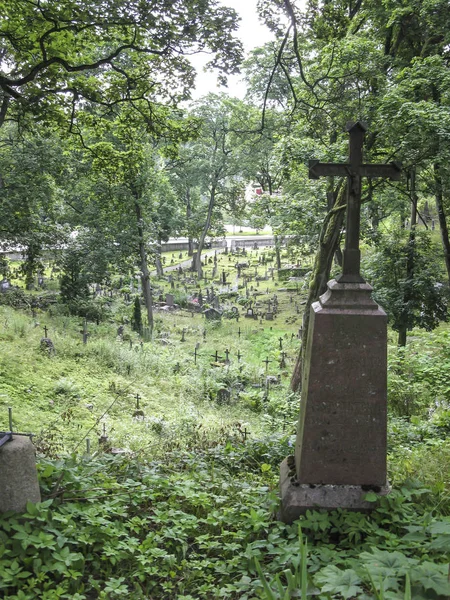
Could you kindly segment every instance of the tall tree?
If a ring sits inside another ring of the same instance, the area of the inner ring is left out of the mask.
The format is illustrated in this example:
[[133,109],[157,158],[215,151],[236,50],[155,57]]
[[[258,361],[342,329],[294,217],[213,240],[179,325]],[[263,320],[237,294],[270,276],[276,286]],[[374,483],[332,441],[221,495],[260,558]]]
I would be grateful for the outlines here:
[[184,153],[191,166],[191,171],[197,172],[200,194],[207,202],[206,212],[201,221],[202,228],[199,236],[197,254],[195,255],[194,268],[200,278],[202,275],[201,254],[205,244],[206,237],[210,233],[214,215],[219,210],[235,202],[236,196],[239,192],[243,193],[243,181],[240,175],[242,171],[240,166],[236,149],[236,136],[234,132],[234,113],[236,102],[217,95],[210,94],[196,104],[192,112],[193,116],[200,120],[201,126],[197,138],[184,149]]
[[[217,0],[172,0],[166,3],[154,0],[77,0],[4,0],[0,4],[0,126],[8,119],[23,120],[23,116],[60,122],[67,120],[74,126],[78,112],[84,110],[87,104],[95,104],[106,109],[122,104],[155,98],[172,103],[188,98],[194,81],[194,70],[186,56],[195,52],[211,52],[209,66],[220,70],[222,76],[235,72],[241,57],[241,44],[233,36],[238,20],[234,10],[220,5]],[[149,104],[146,112],[151,118],[152,110]]]

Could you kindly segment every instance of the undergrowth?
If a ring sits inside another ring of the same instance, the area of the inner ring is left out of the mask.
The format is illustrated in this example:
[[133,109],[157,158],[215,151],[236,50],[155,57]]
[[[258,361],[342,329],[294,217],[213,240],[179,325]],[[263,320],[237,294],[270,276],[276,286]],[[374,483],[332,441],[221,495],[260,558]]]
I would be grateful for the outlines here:
[[[288,450],[287,439],[278,437],[200,451],[167,454],[164,461],[148,462],[142,457],[125,458],[108,455],[39,461],[39,472],[45,500],[37,505],[29,504],[24,515],[4,514],[0,536],[0,590],[9,600],[121,598],[183,600],[225,598],[231,599],[286,598],[300,597],[300,588],[307,585],[309,598],[403,599],[407,580],[414,599],[444,599],[450,592],[447,579],[450,542],[450,518],[435,515],[435,497],[429,490],[408,484],[390,493],[370,515],[337,511],[330,513],[310,512],[292,527],[277,521],[276,471],[279,460]],[[298,544],[307,544],[307,554]],[[291,586],[288,596],[280,594]],[[303,582],[298,578],[303,568]],[[299,587],[291,588],[296,579]]]

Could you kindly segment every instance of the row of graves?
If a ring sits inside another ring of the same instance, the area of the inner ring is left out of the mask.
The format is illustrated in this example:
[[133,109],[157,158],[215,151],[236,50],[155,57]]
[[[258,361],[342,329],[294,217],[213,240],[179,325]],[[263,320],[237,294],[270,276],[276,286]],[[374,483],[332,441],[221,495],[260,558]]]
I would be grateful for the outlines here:
[[[359,242],[362,177],[400,179],[400,167],[397,163],[377,165],[363,163],[362,152],[366,126],[363,122],[349,124],[349,162],[326,164],[310,160],[310,178],[317,179],[322,176],[341,176],[347,178],[347,213],[346,236],[342,274],[328,283],[328,291],[311,306],[308,341],[304,359],[302,394],[294,456],[286,457],[280,468],[281,519],[289,523],[309,509],[318,508],[327,509],[370,510],[376,503],[366,501],[367,491],[380,496],[389,493],[386,464],[387,410],[387,318],[383,309],[374,302],[371,296],[372,289],[361,276]],[[197,285],[197,291],[191,295],[188,309],[195,316],[194,305],[207,320],[221,319],[230,310],[235,319],[270,320],[281,316],[280,289],[270,297],[268,282],[273,275],[259,259],[252,275],[252,262],[243,250],[230,256],[213,256],[211,279],[206,276],[203,286],[180,268],[178,279],[167,281],[171,287]],[[21,439],[10,432],[4,432],[0,457],[0,473],[8,472],[13,480],[22,477]],[[228,366],[233,358],[227,349],[217,349],[212,357],[211,366],[223,364]],[[241,314],[241,307],[229,301],[245,290],[245,314]],[[10,481],[0,480],[0,497],[7,497]],[[164,306],[176,310],[170,291],[163,300]],[[264,373],[266,381],[273,363],[266,357]],[[193,355],[194,364],[198,364],[200,343],[196,343]],[[17,465],[14,473],[7,469],[7,462]],[[280,351],[287,341],[280,336]],[[261,277],[259,265],[265,272]],[[182,339],[186,342],[186,330]]]

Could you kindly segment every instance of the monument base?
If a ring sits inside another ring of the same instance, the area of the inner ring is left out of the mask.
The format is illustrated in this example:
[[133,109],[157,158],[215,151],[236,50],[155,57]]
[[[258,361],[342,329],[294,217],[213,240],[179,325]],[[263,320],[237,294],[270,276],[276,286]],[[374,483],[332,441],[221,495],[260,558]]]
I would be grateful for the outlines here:
[[35,449],[29,437],[15,435],[12,440],[5,443],[0,449],[0,513],[9,511],[22,512],[26,512],[26,505],[28,501],[35,503],[41,501],[35,458]]
[[372,490],[355,485],[299,484],[295,477],[295,466],[292,470],[293,457],[288,457],[280,464],[280,478],[281,506],[278,517],[282,521],[289,524],[296,520],[308,510],[318,510],[322,509],[330,511],[338,508],[358,512],[369,512],[377,507],[377,502],[369,502],[363,499],[369,491],[375,491],[379,497],[387,495],[391,488],[387,485]]

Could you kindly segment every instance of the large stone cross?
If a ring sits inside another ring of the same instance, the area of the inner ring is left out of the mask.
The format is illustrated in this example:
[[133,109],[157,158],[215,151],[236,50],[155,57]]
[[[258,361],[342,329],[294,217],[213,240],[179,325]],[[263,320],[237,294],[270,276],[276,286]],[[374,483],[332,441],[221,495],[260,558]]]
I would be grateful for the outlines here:
[[361,177],[367,177],[371,178],[380,177],[396,180],[400,179],[400,163],[394,162],[390,164],[366,164],[362,163],[363,155],[363,142],[367,127],[365,122],[359,121],[355,123],[348,123],[346,128],[350,135],[349,146],[349,163],[322,163],[317,160],[309,160],[309,178],[318,179],[322,176],[334,176],[347,177],[347,214],[345,248],[343,254],[343,273],[337,280],[342,283],[365,283],[360,273],[360,253],[359,246],[360,224],[361,190]]
[[359,238],[362,177],[386,177],[397,180],[401,174],[398,162],[387,165],[367,165],[362,162],[362,150],[366,126],[362,121],[347,126],[350,136],[349,163],[331,164],[310,161],[310,177],[331,176],[347,176],[347,219],[343,271],[339,278],[328,282],[327,290],[311,307],[307,342],[303,360],[303,382],[295,454],[282,462],[280,472],[281,498],[280,518],[290,523],[306,511],[315,507],[330,510],[341,508],[352,510],[370,510],[375,505],[364,498],[368,489],[381,496],[388,493],[387,468],[387,315],[371,297],[372,287],[364,281],[360,274]]

